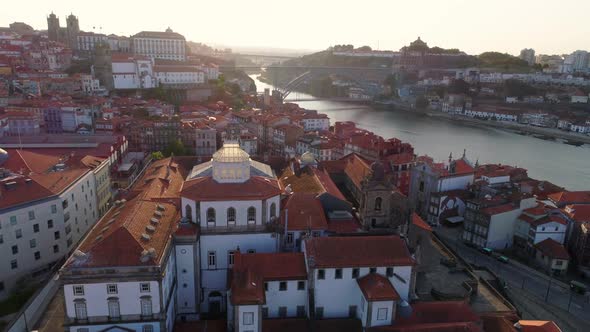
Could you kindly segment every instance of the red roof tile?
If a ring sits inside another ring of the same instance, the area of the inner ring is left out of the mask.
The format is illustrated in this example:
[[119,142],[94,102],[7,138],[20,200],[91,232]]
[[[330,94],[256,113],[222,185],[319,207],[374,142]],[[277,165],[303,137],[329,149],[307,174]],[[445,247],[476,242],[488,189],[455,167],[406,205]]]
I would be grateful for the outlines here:
[[485,208],[480,211],[485,214],[490,216],[499,214],[504,213],[518,209],[513,205],[509,203],[496,206]]
[[590,220],[590,205],[586,205],[575,204],[571,205],[567,205],[564,210],[565,213],[572,219],[577,222],[589,222]]
[[525,320],[521,320],[517,323],[520,327],[522,332],[561,332],[561,329],[557,325],[557,324],[552,321]]
[[357,280],[358,285],[362,292],[365,298],[369,301],[385,301],[389,300],[396,301],[400,299],[400,296],[387,278],[379,274],[375,273],[371,273]]
[[284,319],[265,319],[262,323],[262,332],[323,332],[359,332],[363,331],[362,324],[359,319],[329,319],[313,320],[294,318],[288,318]]
[[[287,226],[288,230],[305,231],[309,229],[314,230],[326,230],[328,225],[321,202],[317,199],[315,194],[304,193],[298,192],[294,192],[285,199],[282,202],[283,209],[287,211],[288,218],[287,219]],[[285,213],[281,213],[281,224],[285,226]]]
[[542,253],[546,256],[556,259],[561,259],[566,260],[570,258],[568,253],[564,246],[552,239],[549,238],[536,244],[535,247]]
[[438,301],[436,302],[416,302],[411,304],[412,308],[412,314],[408,317],[398,317],[395,324],[390,328],[376,329],[376,331],[481,331],[481,328],[469,323],[478,323],[481,317],[475,314],[467,302],[457,301]]
[[590,191],[564,191],[548,195],[548,198],[557,204],[565,204],[582,203],[586,204],[586,203],[590,204]]
[[363,236],[341,237],[329,237],[313,238],[305,240],[306,256],[311,267],[317,268],[328,267],[368,267],[391,266],[409,266],[415,264],[411,256],[406,245],[399,236],[391,235],[389,236]]
[[267,178],[259,176],[252,176],[250,179],[242,183],[219,183],[211,177],[202,177],[186,181],[183,185],[181,191],[181,196],[194,200],[201,201],[216,201],[239,200],[262,199],[273,197],[281,194],[281,190],[279,187],[277,180]]
[[418,214],[414,212],[412,215],[412,224],[427,231],[432,231],[432,229]]

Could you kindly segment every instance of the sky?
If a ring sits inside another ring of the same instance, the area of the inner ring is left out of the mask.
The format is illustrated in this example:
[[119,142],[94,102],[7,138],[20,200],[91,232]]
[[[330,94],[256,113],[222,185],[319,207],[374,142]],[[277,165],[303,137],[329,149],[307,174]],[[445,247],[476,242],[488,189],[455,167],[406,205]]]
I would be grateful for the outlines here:
[[37,29],[47,29],[46,16],[52,12],[59,16],[61,25],[65,27],[65,17],[71,13],[79,17],[81,30],[129,36],[143,30],[162,31],[169,27],[185,36],[189,40],[214,45],[268,47],[290,49],[321,50],[336,44],[368,45],[375,49],[396,50],[419,37],[431,46],[460,49],[470,54],[477,54],[490,50],[515,54],[524,48],[534,48],[537,54],[565,54],[580,49],[590,50],[590,24],[587,20],[590,4],[589,0],[561,0],[557,2],[545,0],[411,0],[369,0],[361,1],[339,0],[214,0],[210,1],[196,0],[187,1],[123,0],[74,1],[68,0],[11,1],[0,10],[0,26],[6,26],[15,21],[25,22]]

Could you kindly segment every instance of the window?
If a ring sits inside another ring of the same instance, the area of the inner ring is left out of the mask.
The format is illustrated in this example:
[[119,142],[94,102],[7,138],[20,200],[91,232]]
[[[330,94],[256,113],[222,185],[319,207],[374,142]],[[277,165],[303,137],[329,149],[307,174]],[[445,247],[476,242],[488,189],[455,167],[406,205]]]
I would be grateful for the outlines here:
[[212,208],[208,208],[207,211],[206,215],[207,221],[207,226],[215,226],[216,216],[215,209]]
[[283,281],[281,282],[280,282],[279,286],[279,290],[282,291],[286,291],[287,289],[287,282]]
[[59,247],[58,245],[54,245],[53,248],[53,252],[55,253],[59,253]]
[[377,268],[372,267],[371,269],[370,267],[370,273],[376,273],[377,272]]
[[349,312],[348,317],[351,318],[356,318],[357,310],[357,306],[355,305],[350,305],[349,308]]
[[38,252],[37,250],[34,254],[34,256],[35,260],[39,260],[41,257],[39,250]]
[[215,269],[216,267],[216,256],[215,252],[211,251],[209,252],[208,253],[208,268],[211,269]]
[[254,323],[254,313],[252,312],[244,312],[243,315],[243,324],[246,325],[253,325]]
[[394,273],[393,272],[393,267],[387,267],[386,270],[386,276],[389,277],[393,277]]
[[30,242],[30,248],[35,248],[37,246],[36,239],[31,239]]
[[556,260],[555,263],[556,266],[561,266],[563,265],[563,261],[561,260]]
[[377,197],[375,200],[374,206],[374,210],[377,211],[381,211],[382,205],[382,199],[381,197]]
[[247,216],[248,224],[255,224],[256,222],[256,209],[253,207],[249,207],[247,211]]
[[270,215],[271,219],[276,217],[276,204],[274,203],[272,203],[270,207]]
[[280,306],[279,309],[279,317],[281,318],[285,318],[287,315],[287,307],[283,306]]
[[151,316],[152,314],[152,302],[151,297],[142,297],[140,303],[141,301],[141,315],[144,316]]
[[322,307],[316,307],[316,311],[315,315],[316,317],[314,318],[318,319],[322,319],[323,318],[324,308]]
[[72,289],[73,289],[73,295],[76,296],[83,296],[84,294],[84,286],[82,285],[74,285]]
[[18,254],[18,247],[17,245],[13,245],[12,248],[12,253],[13,255]]
[[338,268],[340,269],[336,269],[335,272],[335,279],[342,279],[342,269]]
[[268,291],[268,286],[269,286],[268,282],[264,282],[264,290],[267,291]]
[[248,254],[252,254],[256,252],[256,250],[254,249],[251,249],[247,250],[247,252]]
[[39,228],[39,224],[35,224],[34,223],[33,228],[34,233],[38,233],[40,231]]
[[1,233],[0,235],[0,244],[4,243],[3,239],[3,235]]
[[17,224],[17,217],[15,216],[11,216],[10,219],[10,224],[13,226]]
[[143,293],[150,292],[150,284],[148,283],[140,283],[140,292]]
[[388,309],[386,308],[379,308],[377,314],[377,320],[386,320],[388,315]]
[[116,294],[118,293],[118,289],[116,284],[107,284],[107,294]]
[[298,281],[297,285],[297,289],[300,290],[305,290],[305,281]]
[[11,261],[11,269],[17,269],[18,267],[18,263],[16,259],[12,260]]
[[325,270],[321,269],[319,269],[318,272],[318,280],[324,280],[325,278]]
[[355,279],[359,277],[359,268],[353,268],[352,271],[352,278]]
[[292,232],[288,232],[290,233],[287,233],[286,243],[290,245],[294,244],[293,243],[293,239],[294,235]]
[[51,219],[47,221],[47,225],[48,229],[54,228],[53,227],[53,219],[52,221]]
[[60,239],[60,233],[59,231],[55,231],[54,234],[54,239],[56,240]]
[[228,265],[229,267],[233,266],[234,262],[234,258],[235,250],[234,252],[233,250],[228,252]]
[[153,326],[151,325],[143,325],[142,328],[142,332],[153,332],[154,330],[153,331]]
[[119,318],[120,316],[120,306],[118,298],[109,298],[108,301],[108,310],[109,318],[114,319]]
[[79,301],[75,301],[74,306],[75,304],[75,311],[76,319],[82,320],[87,319],[87,313],[86,302],[82,300],[83,301],[77,300]]
[[231,207],[227,209],[227,224],[230,226],[234,226],[236,222],[236,212],[235,208]]
[[29,220],[34,220],[35,218],[35,214],[33,210],[29,211],[28,212],[28,216]]
[[422,192],[424,191],[424,181],[421,181],[419,185],[419,191]]
[[57,207],[54,203],[52,206],[51,204],[51,213],[53,214],[57,213]]
[[305,317],[305,307],[303,306],[297,306],[296,313],[297,317],[301,317],[299,318]]
[[190,205],[188,203],[185,207],[185,216],[184,216],[187,220],[192,221],[192,209]]
[[22,230],[20,229],[18,229],[15,231],[15,235],[17,239],[22,238]]
[[268,307],[262,307],[262,318],[264,319],[268,318]]

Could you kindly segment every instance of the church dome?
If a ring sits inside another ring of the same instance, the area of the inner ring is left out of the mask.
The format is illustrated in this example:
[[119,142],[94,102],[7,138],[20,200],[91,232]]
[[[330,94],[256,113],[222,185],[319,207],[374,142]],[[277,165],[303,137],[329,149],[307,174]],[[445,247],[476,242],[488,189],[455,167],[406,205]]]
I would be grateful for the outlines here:
[[301,156],[300,160],[302,164],[311,164],[315,163],[315,156],[310,152],[308,151],[304,153]]
[[221,163],[237,163],[246,162],[250,160],[249,154],[240,148],[239,144],[235,143],[225,143],[223,147],[213,154],[213,161]]

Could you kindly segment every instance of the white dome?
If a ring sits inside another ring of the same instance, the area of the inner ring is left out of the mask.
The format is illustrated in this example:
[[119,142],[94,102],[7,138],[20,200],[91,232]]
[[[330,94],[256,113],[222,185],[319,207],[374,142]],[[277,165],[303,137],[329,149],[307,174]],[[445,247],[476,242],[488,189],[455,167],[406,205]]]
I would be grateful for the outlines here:
[[310,151],[306,152],[301,155],[301,159],[300,159],[302,163],[307,164],[315,163],[315,157]]

